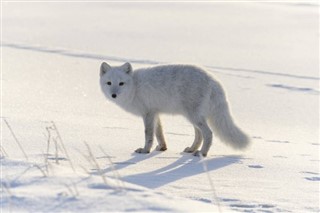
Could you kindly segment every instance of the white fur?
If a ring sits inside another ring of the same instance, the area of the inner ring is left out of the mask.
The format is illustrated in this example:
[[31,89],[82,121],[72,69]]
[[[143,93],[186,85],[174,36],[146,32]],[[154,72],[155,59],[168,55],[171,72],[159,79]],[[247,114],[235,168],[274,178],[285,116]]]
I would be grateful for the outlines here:
[[[167,149],[166,143],[163,135],[161,123],[159,117],[159,113],[166,113],[179,114],[184,116],[194,125],[195,133],[195,139],[191,147],[187,147],[184,151],[200,155],[206,156],[212,143],[212,131],[207,123],[209,123],[214,132],[221,140],[234,148],[240,149],[246,147],[250,141],[248,137],[237,127],[233,121],[224,92],[220,84],[199,67],[188,65],[164,65],[141,69],[133,71],[130,62],[118,67],[113,67],[103,62],[100,68],[100,82],[101,88],[106,97],[127,111],[143,117],[145,128],[145,146],[136,150],[139,153],[149,153],[152,146],[154,134],[155,134],[159,144],[156,149],[162,151]],[[201,144],[202,140],[204,141],[201,150],[197,151]]]

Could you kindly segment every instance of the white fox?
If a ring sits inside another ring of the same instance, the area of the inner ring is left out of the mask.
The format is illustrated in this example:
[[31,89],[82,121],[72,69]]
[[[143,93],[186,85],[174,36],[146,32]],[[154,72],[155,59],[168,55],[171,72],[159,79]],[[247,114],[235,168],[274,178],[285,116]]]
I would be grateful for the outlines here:
[[[189,147],[185,148],[184,152],[193,153],[197,156],[207,156],[208,151],[212,143],[212,132],[208,124],[209,123],[214,132],[221,140],[236,149],[241,149],[246,148],[250,141],[248,136],[240,129],[235,124],[229,111],[228,103],[226,99],[225,94],[219,82],[210,77],[205,71],[198,67],[190,65],[164,65],[147,68],[138,69],[133,72],[131,64],[127,62],[121,66],[115,67],[109,65],[103,61],[100,68],[100,83],[102,91],[108,99],[114,102],[125,110],[139,116],[143,117],[145,128],[145,143],[144,148],[139,148],[134,152],[141,153],[149,153],[152,147],[155,132],[158,143],[156,150],[161,151],[165,151],[167,147],[163,133],[161,123],[159,117],[159,113],[164,113],[179,114],[184,116],[193,124],[195,132],[195,138],[193,144]],[[198,150],[203,140],[203,144],[200,151]]]

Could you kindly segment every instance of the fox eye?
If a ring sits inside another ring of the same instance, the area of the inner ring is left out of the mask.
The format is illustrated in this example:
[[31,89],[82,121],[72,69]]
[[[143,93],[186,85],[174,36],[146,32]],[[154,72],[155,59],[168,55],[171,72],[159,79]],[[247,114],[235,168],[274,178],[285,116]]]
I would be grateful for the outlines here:
[[120,82],[119,85],[119,86],[123,86],[124,84],[124,82]]
[[110,81],[105,84],[110,85],[111,85],[111,82]]

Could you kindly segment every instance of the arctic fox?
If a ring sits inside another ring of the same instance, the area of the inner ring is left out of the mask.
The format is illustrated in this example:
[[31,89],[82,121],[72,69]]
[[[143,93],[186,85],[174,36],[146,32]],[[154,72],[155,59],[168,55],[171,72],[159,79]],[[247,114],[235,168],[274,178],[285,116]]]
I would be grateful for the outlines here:
[[[228,103],[224,92],[219,82],[210,77],[205,71],[198,67],[191,65],[161,65],[149,68],[144,68],[133,71],[131,64],[127,62],[121,66],[111,66],[103,61],[100,68],[100,83],[102,91],[106,97],[127,111],[142,117],[145,125],[145,144],[143,148],[140,148],[134,151],[140,153],[149,153],[152,148],[154,133],[158,142],[157,151],[165,151],[167,147],[163,133],[161,123],[159,117],[159,113],[164,113],[179,114],[184,116],[194,125],[195,137],[193,144],[189,147],[185,148],[183,152],[192,153],[197,156],[206,156],[212,143],[212,132],[210,126],[214,133],[224,142],[236,149],[242,149],[246,147],[250,141],[248,136],[240,129],[235,124],[229,111]],[[199,152],[198,150],[203,140],[203,144]]]

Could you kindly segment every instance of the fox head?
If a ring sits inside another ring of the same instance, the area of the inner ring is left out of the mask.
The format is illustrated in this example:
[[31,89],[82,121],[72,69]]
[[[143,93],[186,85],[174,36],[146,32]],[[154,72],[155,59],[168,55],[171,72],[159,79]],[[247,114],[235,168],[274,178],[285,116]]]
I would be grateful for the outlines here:
[[131,64],[127,62],[121,66],[113,67],[108,64],[105,62],[103,62],[100,67],[100,84],[102,91],[107,98],[117,103],[122,103],[126,101],[131,99],[133,95],[132,94],[134,86],[133,77],[133,72]]

